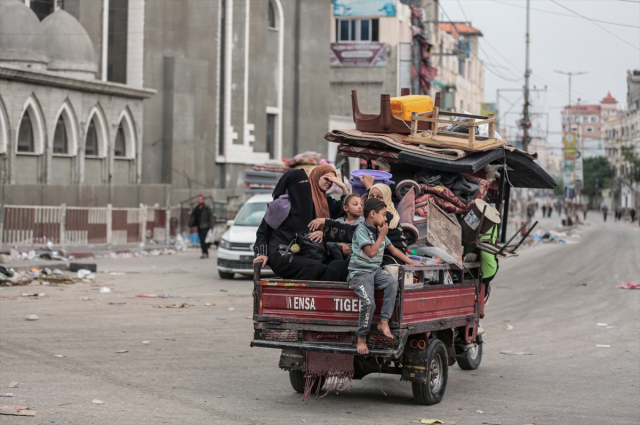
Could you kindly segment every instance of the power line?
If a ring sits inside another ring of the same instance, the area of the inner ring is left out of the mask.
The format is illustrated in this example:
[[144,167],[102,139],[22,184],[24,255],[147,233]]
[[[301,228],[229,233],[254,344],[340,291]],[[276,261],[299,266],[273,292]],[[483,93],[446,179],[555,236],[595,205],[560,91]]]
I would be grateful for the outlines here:
[[[580,18],[598,22],[613,25],[624,27],[636,28],[640,28],[640,26],[628,24],[624,24],[616,22],[606,21],[580,16],[577,16]],[[531,10],[537,11],[554,15],[561,16],[576,18],[576,16],[541,9],[531,8]],[[526,8],[525,6],[521,6],[516,4],[504,2],[497,0],[489,0],[503,5],[510,6],[520,8]],[[639,2],[629,1],[633,3],[640,4]],[[621,1],[626,1],[624,0],[618,0]]]
[[608,33],[612,35],[637,50],[640,50],[640,48],[628,42],[622,38],[598,24],[596,21],[586,17],[574,11],[559,3],[555,0],[549,0],[553,3],[567,10],[584,19],[591,21],[592,23]]

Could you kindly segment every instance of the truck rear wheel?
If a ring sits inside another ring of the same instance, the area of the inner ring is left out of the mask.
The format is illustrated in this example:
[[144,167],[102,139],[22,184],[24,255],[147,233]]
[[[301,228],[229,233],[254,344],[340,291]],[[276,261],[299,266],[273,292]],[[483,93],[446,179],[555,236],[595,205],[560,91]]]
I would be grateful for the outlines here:
[[482,357],[483,350],[482,348],[483,344],[474,344],[474,346],[468,349],[463,353],[457,356],[457,362],[459,366],[462,370],[473,370],[477,369],[480,365]]
[[412,384],[414,399],[418,404],[431,405],[439,403],[442,399],[445,393],[448,376],[448,370],[447,351],[443,342],[437,339],[429,341],[427,350],[426,369],[427,367],[426,379],[426,383],[414,382]]
[[[305,386],[306,382],[306,378],[304,376],[304,372],[299,370],[290,370],[289,374],[291,385],[294,390],[299,393],[304,393]],[[318,378],[312,388],[311,393],[312,394],[316,392],[319,384],[321,390],[325,382],[324,378]]]

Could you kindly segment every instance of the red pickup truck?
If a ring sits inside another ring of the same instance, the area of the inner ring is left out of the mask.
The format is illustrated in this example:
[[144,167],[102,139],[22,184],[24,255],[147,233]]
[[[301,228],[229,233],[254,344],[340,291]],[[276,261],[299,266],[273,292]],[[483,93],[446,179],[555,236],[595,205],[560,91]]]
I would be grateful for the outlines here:
[[[440,402],[445,392],[449,367],[457,362],[460,368],[470,371],[479,367],[482,356],[482,336],[477,334],[478,324],[483,315],[484,286],[481,282],[480,263],[463,263],[460,271],[447,264],[401,266],[398,274],[399,288],[390,326],[395,339],[387,338],[375,329],[368,336],[369,356],[357,355],[355,333],[358,323],[359,299],[345,282],[329,282],[264,279],[260,276],[261,262],[256,262],[254,272],[254,338],[250,346],[282,349],[279,367],[289,372],[292,387],[301,394],[305,388],[306,363],[309,352],[318,352],[353,355],[353,379],[360,379],[370,373],[384,373],[400,375],[402,381],[411,382],[415,401],[421,404],[431,405]],[[374,323],[379,321],[382,292],[375,290],[376,308]],[[453,284],[445,284],[448,272],[453,278]],[[322,388],[323,381],[316,383]]]

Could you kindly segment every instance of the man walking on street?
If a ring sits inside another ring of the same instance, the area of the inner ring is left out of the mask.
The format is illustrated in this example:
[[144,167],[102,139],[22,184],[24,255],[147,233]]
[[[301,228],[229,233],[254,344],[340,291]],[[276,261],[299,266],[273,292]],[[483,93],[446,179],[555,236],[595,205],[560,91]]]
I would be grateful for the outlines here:
[[200,258],[209,258],[208,250],[209,244],[205,242],[209,230],[213,228],[214,221],[211,209],[204,203],[204,198],[201,194],[197,199],[198,204],[196,206],[192,211],[189,218],[187,228],[197,227],[198,236],[199,236],[202,254]]
[[605,204],[602,208],[603,218],[604,222],[606,222],[607,218],[608,208]]
[[586,221],[588,208],[587,204],[583,204],[582,208],[583,216],[583,220]]
[[635,222],[636,214],[636,209],[634,208],[632,208],[630,212],[631,218],[631,222],[633,223]]

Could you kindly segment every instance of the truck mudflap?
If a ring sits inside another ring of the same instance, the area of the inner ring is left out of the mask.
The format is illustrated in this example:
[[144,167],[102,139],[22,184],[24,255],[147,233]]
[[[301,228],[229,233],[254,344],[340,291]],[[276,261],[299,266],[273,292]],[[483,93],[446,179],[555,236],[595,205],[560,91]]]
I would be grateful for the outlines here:
[[[355,344],[333,343],[324,342],[320,343],[301,341],[279,341],[259,339],[252,339],[250,347],[261,347],[287,350],[308,351],[322,352],[340,354],[358,355]],[[375,345],[369,347],[369,356],[382,357],[397,359],[401,357],[406,345],[409,334],[406,329],[393,331],[397,342],[393,348],[376,348]]]

